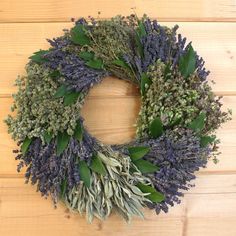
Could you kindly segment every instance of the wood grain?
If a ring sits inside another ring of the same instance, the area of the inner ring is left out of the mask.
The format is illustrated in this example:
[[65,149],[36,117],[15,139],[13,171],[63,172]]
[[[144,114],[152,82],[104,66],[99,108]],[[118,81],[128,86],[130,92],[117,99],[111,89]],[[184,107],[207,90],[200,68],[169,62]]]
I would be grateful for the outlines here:
[[[62,35],[62,28],[71,28],[70,18],[90,15],[101,18],[108,18],[117,14],[127,15],[136,12],[139,17],[145,12],[151,17],[159,20],[164,25],[172,26],[177,22],[180,26],[179,32],[193,41],[193,46],[206,61],[206,66],[211,72],[209,79],[217,81],[213,88],[215,93],[227,95],[224,99],[224,108],[229,107],[236,111],[236,22],[236,0],[128,0],[124,1],[104,0],[85,1],[69,0],[0,0],[0,7],[0,99],[0,121],[4,119],[8,113],[12,100],[9,95],[15,91],[13,84],[17,74],[24,74],[24,66],[28,61],[28,57],[35,51],[48,48],[48,44],[45,39]],[[157,236],[236,236],[236,156],[236,116],[234,111],[232,121],[224,125],[217,133],[221,139],[220,150],[223,153],[219,156],[220,162],[217,166],[210,161],[207,169],[199,171],[195,182],[196,187],[191,189],[184,197],[181,204],[171,209],[167,215],[163,214],[156,216],[153,212],[146,210],[146,220],[134,219],[131,225],[124,223],[115,213],[105,222],[94,221],[91,225],[87,224],[84,218],[66,211],[64,206],[60,203],[57,210],[53,208],[51,201],[41,198],[39,193],[35,192],[35,187],[24,184],[23,173],[16,173],[16,163],[12,151],[16,146],[7,133],[7,127],[2,121],[0,124],[0,236],[62,236],[66,235],[73,236],[81,235],[86,236],[110,236]],[[91,90],[83,110],[83,114],[89,131],[101,140],[107,143],[120,143],[128,141],[134,137],[135,131],[134,125],[140,104],[138,90],[132,85],[116,79],[107,78],[98,86]]]
[[[236,38],[236,24],[228,23],[187,23],[179,22],[180,27],[179,31],[189,39],[193,40],[193,46],[206,61],[206,66],[211,72],[208,80],[213,80],[217,83],[213,87],[214,91],[220,94],[234,95],[236,90],[236,82],[235,78],[236,70],[236,46],[235,42]],[[15,91],[13,85],[17,75],[24,74],[24,65],[28,62],[28,58],[32,53],[41,49],[45,49],[49,46],[45,38],[52,38],[62,34],[62,29],[71,27],[72,23],[32,23],[30,24],[0,24],[0,32],[2,32],[0,39],[0,68],[2,79],[0,81],[0,96],[4,96],[10,94]],[[163,24],[170,26],[174,26],[174,23],[163,22]]]
[[[182,199],[182,204],[170,209],[168,215],[163,213],[158,216],[153,212],[149,210],[145,210],[146,221],[137,218],[133,221],[131,226],[121,221],[120,217],[114,214],[107,221],[103,222],[95,220],[92,225],[88,225],[84,219],[77,215],[68,212],[62,204],[59,204],[58,208],[54,209],[50,200],[44,200],[39,194],[35,192],[35,188],[29,185],[25,185],[21,179],[4,178],[0,179],[0,210],[1,222],[5,227],[0,227],[0,235],[13,235],[17,227],[19,235],[33,235],[35,236],[43,234],[48,236],[50,231],[53,235],[81,235],[89,236],[95,233],[99,236],[104,235],[149,235],[153,236],[158,234],[164,236],[175,235],[179,236],[184,235],[205,235],[209,236],[218,235],[218,231],[225,231],[224,236],[234,236],[236,232],[236,228],[232,227],[233,220],[236,220],[236,206],[234,203],[236,195],[236,175],[214,175],[210,176],[199,176],[196,182],[196,187]],[[218,202],[223,202],[223,208],[219,207]],[[13,221],[15,229],[10,226]],[[210,221],[211,228],[206,224]],[[24,206],[24,210],[22,212],[22,206]],[[222,185],[223,181],[227,184]],[[220,214],[220,223],[218,220]]]
[[[108,18],[118,14],[127,15],[135,12],[138,16],[142,16],[145,13],[154,18],[157,18],[162,21],[235,21],[236,17],[235,11],[236,11],[234,0],[194,0],[190,1],[186,0],[171,0],[167,1],[163,0],[155,1],[157,0],[128,0],[124,1],[106,0],[95,0],[91,2],[84,0],[76,1],[78,0],[72,0],[68,1],[64,0],[56,1],[58,0],[25,0],[17,1],[1,0],[0,7],[0,22],[41,22],[70,21],[71,17],[86,17],[90,15],[95,17],[99,16],[101,18]],[[97,15],[99,11],[101,14]]]

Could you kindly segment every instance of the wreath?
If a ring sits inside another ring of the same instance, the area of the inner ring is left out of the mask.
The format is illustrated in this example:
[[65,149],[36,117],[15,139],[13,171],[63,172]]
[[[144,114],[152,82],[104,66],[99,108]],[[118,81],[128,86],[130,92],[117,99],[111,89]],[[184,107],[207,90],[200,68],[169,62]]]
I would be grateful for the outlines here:
[[[204,66],[204,61],[196,52],[190,43],[186,44],[186,39],[177,33],[178,25],[171,28],[162,26],[145,15],[140,19],[133,15],[127,17],[117,16],[107,20],[96,20],[90,16],[87,20],[83,18],[76,20],[73,28],[64,31],[63,36],[48,41],[51,46],[48,50],[41,50],[34,53],[26,67],[26,75],[17,78],[16,83],[18,90],[14,97],[13,111],[17,109],[16,115],[9,115],[6,122],[13,139],[18,141],[19,148],[15,151],[19,171],[26,165],[25,177],[27,182],[37,185],[37,189],[44,197],[50,195],[55,205],[61,200],[70,209],[81,214],[85,213],[89,222],[95,217],[104,220],[115,210],[128,222],[134,215],[143,217],[142,208],[147,207],[155,210],[157,214],[162,211],[167,212],[169,207],[179,202],[183,192],[193,186],[190,182],[195,178],[195,172],[206,165],[210,157],[217,162],[218,146],[219,141],[214,134],[221,124],[231,119],[230,111],[221,111],[221,98],[215,95],[206,79],[209,73]],[[129,143],[121,145],[105,145],[90,134],[84,126],[80,112],[89,89],[109,75],[134,83],[140,88],[142,104],[136,124],[136,138]]]

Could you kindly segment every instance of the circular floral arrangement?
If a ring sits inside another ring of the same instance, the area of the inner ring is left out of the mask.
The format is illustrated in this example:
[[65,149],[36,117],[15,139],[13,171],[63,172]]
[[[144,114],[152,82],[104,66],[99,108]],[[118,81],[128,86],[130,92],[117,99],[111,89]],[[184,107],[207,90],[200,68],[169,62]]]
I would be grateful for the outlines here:
[[[161,25],[145,16],[141,20],[133,15],[126,17],[117,16],[109,20],[79,19],[71,30],[64,30],[64,35],[49,41],[51,48],[33,53],[26,67],[26,75],[17,79],[18,92],[14,96],[13,112],[17,108],[16,116],[9,115],[6,122],[14,140],[18,140],[19,150],[15,150],[17,160],[19,160],[18,171],[26,165],[26,181],[37,185],[37,189],[44,196],[50,195],[56,205],[60,199],[70,209],[81,214],[85,212],[89,223],[95,217],[106,219],[113,210],[120,213],[127,222],[134,215],[143,217],[142,208],[147,207],[155,210],[157,214],[161,211],[167,212],[169,207],[179,202],[184,190],[188,190],[191,186],[190,181],[195,178],[194,172],[205,166],[210,156],[216,161],[219,141],[214,134],[221,124],[230,119],[230,111],[225,112],[221,111],[221,98],[215,96],[206,79],[209,73],[204,67],[204,60],[196,54],[190,42],[186,46],[186,39],[176,32],[178,27],[169,28]],[[88,92],[92,86],[101,82],[107,75],[113,75],[121,79],[134,83],[139,87],[142,101],[141,108],[137,121],[136,139],[131,142],[123,145],[105,145],[89,134],[84,126],[80,111]]]

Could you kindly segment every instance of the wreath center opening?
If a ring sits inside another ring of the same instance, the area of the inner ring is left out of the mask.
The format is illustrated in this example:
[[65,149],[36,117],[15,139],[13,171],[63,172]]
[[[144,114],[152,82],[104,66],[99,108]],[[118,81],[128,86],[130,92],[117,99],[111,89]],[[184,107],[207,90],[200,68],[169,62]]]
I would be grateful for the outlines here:
[[87,97],[85,100],[85,103],[81,111],[82,115],[84,119],[84,123],[90,133],[98,139],[104,143],[109,144],[120,144],[125,143],[131,141],[135,137],[136,129],[135,125],[138,115],[140,108],[140,94],[139,90],[135,84],[127,82],[116,77],[105,77],[101,83],[91,88]]

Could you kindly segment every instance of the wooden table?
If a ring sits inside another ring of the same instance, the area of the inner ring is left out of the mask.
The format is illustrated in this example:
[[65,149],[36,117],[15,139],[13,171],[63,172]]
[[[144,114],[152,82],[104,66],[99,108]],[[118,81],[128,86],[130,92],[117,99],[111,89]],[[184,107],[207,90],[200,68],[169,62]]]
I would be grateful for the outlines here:
[[[0,236],[34,236],[41,235],[48,236],[107,235],[132,236],[136,235],[159,236],[236,236],[236,114],[236,0],[122,0],[118,1],[110,0],[10,0],[0,0],[0,120],[4,119],[8,113],[12,100],[11,95],[15,90],[13,83],[17,75],[24,73],[24,66],[27,62],[30,55],[39,49],[46,49],[48,45],[45,38],[61,35],[63,28],[71,27],[70,18],[91,15],[96,17],[100,11],[99,18],[106,18],[119,14],[126,15],[135,12],[140,16],[145,13],[154,18],[158,18],[161,23],[170,26],[176,23],[180,25],[180,32],[193,41],[193,46],[206,60],[206,66],[212,71],[210,77],[216,81],[214,88],[215,93],[219,95],[225,95],[224,100],[225,107],[234,109],[233,120],[225,125],[218,132],[221,142],[220,164],[216,165],[210,162],[207,169],[200,171],[197,176],[196,187],[186,194],[181,204],[170,210],[169,214],[163,214],[156,216],[152,211],[146,210],[146,220],[134,219],[131,225],[124,223],[117,215],[113,214],[110,219],[105,222],[94,221],[93,225],[88,225],[84,218],[67,212],[63,206],[59,205],[57,211],[53,208],[51,201],[41,198],[32,186],[24,184],[23,173],[18,174],[12,152],[16,145],[10,138],[5,124],[0,123]],[[132,85],[113,78],[106,78],[103,83],[92,90],[83,109],[83,113],[89,130],[101,140],[108,143],[117,142],[123,142],[131,139],[134,135],[135,129],[133,125],[139,109],[139,95],[136,88]]]

